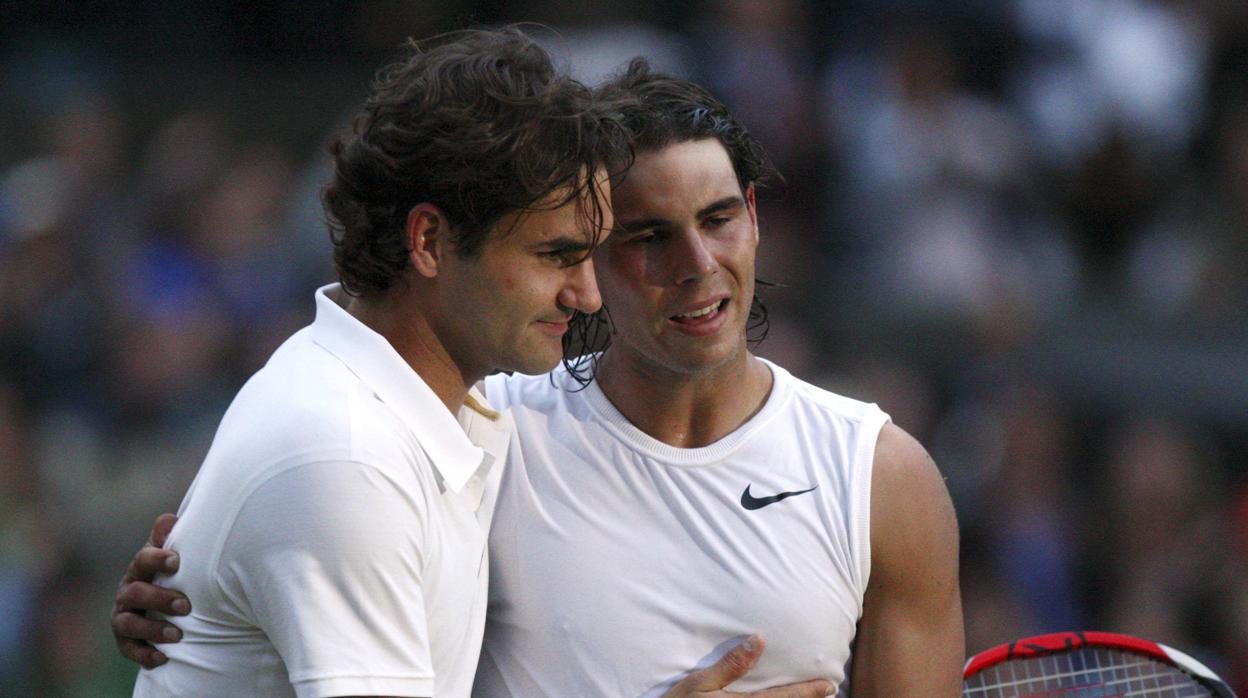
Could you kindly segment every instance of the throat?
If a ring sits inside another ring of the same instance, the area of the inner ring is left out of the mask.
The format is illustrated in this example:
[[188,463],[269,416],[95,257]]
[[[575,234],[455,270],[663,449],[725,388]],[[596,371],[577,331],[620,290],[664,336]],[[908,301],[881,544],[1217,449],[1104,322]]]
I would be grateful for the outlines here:
[[713,444],[742,426],[762,408],[770,394],[773,378],[771,371],[763,362],[748,354],[743,370],[719,372],[712,376],[688,377],[683,380],[647,375],[645,371],[630,370],[619,361],[611,361],[609,350],[598,370],[596,379],[605,396],[631,424],[656,440],[676,448],[698,448]]

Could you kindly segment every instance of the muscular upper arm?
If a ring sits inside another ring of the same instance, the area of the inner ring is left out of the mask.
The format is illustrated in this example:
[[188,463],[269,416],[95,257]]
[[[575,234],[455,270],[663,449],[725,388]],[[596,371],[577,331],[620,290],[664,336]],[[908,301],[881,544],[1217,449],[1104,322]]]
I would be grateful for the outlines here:
[[872,477],[871,524],[872,567],[855,645],[852,685],[855,698],[899,696],[954,698],[961,695],[961,668],[965,653],[958,576],[958,529],[952,502],[936,465],[917,441],[897,426],[885,424],[877,443]]

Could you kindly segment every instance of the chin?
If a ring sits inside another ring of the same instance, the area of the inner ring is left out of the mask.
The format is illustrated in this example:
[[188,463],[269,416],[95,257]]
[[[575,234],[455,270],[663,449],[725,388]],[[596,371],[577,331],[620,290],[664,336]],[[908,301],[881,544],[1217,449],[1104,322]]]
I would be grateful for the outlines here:
[[563,357],[561,342],[559,347],[553,351],[545,348],[532,350],[519,355],[514,356],[507,370],[529,375],[537,375],[546,373],[558,366]]
[[693,375],[709,372],[719,368],[729,363],[739,355],[739,347],[735,346],[725,347],[721,346],[700,348],[696,350],[670,353],[664,363],[671,370],[678,373]]

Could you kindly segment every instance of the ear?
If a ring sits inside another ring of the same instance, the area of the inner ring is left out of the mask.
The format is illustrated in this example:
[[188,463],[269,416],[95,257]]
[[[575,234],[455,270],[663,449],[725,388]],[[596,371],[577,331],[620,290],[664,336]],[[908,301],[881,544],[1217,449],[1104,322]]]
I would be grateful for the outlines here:
[[759,231],[757,219],[757,214],[755,192],[755,188],[754,184],[749,184],[744,193],[748,212],[753,230],[753,234],[755,245],[759,240]]
[[431,203],[423,202],[416,205],[409,211],[405,230],[409,251],[409,258],[415,271],[424,277],[431,278],[437,275],[440,263],[451,247],[451,234],[449,222],[441,209]]

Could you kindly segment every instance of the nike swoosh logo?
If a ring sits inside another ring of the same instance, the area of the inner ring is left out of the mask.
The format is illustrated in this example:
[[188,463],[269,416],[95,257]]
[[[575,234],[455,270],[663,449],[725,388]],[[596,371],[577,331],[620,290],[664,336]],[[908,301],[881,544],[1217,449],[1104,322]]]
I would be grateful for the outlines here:
[[806,493],[817,489],[817,485],[805,490],[782,492],[774,495],[763,497],[755,497],[751,495],[751,486],[747,485],[741,496],[740,503],[747,510],[756,510],[769,505],[783,500],[790,497]]

